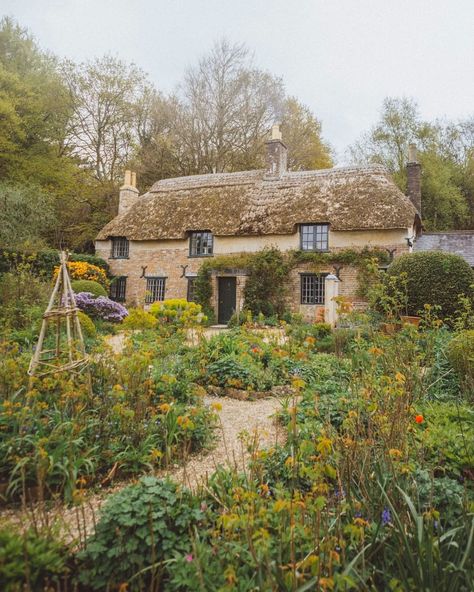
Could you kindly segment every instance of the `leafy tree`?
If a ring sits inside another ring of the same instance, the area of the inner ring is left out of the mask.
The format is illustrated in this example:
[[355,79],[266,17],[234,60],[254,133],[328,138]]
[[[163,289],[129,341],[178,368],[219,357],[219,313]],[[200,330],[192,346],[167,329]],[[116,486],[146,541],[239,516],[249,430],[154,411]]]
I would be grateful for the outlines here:
[[468,121],[455,124],[442,125],[438,122],[431,123],[422,120],[416,102],[406,98],[385,98],[379,122],[349,149],[349,156],[355,164],[379,163],[387,167],[402,191],[406,191],[406,167],[409,143],[415,142],[419,150],[419,156],[422,167],[422,215],[425,227],[432,230],[460,228],[468,226],[471,215],[469,209],[473,201],[473,188],[470,179],[474,147],[474,124]]
[[53,227],[55,220],[54,202],[50,196],[36,186],[15,186],[3,181],[0,185],[0,245],[15,248],[21,247],[28,243],[32,245],[41,245],[48,231]]
[[288,169],[293,170],[308,170],[328,168],[333,165],[331,150],[321,137],[321,124],[308,107],[302,104],[295,97],[290,97],[285,100],[283,112],[282,125],[283,142],[288,146]]

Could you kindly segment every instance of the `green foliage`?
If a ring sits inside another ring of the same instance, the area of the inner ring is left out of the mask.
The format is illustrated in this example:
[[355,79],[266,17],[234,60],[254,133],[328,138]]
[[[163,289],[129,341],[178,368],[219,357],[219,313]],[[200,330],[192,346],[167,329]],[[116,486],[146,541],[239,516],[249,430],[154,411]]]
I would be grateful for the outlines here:
[[266,316],[283,313],[285,308],[285,281],[287,277],[289,269],[284,257],[280,250],[276,248],[265,248],[255,254],[250,260],[247,267],[248,275],[244,290],[244,305],[247,309],[251,310],[254,315],[262,314]]
[[140,348],[132,344],[123,356],[115,357],[101,346],[91,352],[92,396],[87,376],[61,373],[34,379],[30,387],[26,370],[31,356],[29,351],[22,351],[8,340],[0,342],[0,481],[8,485],[7,498],[14,498],[32,491],[60,493],[68,501],[80,499],[84,487],[102,481],[113,467],[111,479],[136,475],[172,462],[186,454],[207,445],[211,440],[215,414],[202,403],[198,386],[192,382],[196,375],[180,334],[160,336],[154,331],[152,335],[141,335]]
[[446,230],[460,228],[471,228],[474,214],[474,188],[472,172],[473,129],[474,121],[472,117],[457,123],[449,122],[445,123],[424,121],[421,117],[416,102],[408,98],[388,97],[383,101],[380,120],[348,150],[354,163],[364,165],[370,163],[382,164],[390,171],[401,190],[405,193],[407,188],[406,167],[409,143],[416,142],[419,152],[419,160],[422,166],[422,217],[424,226],[430,230]]
[[194,302],[189,302],[184,299],[169,299],[162,302],[155,302],[150,307],[150,314],[163,323],[167,323],[176,324],[180,326],[189,327],[198,325],[206,322],[207,318],[202,314],[200,305]]
[[406,273],[407,307],[408,315],[419,315],[426,305],[439,306],[441,318],[453,318],[457,311],[459,296],[464,295],[470,298],[474,298],[474,273],[467,262],[461,257],[457,255],[439,252],[418,252],[403,255],[395,259],[388,269],[388,280]]
[[66,550],[62,544],[50,536],[44,537],[37,534],[32,530],[28,530],[24,534],[16,533],[10,528],[4,528],[0,532],[0,587],[5,592],[20,592],[24,590],[46,590],[60,585],[63,578],[68,572]]
[[[18,264],[26,259],[29,263],[31,267],[31,273],[38,276],[49,279],[53,276],[54,270],[60,263],[59,256],[59,251],[55,249],[34,249],[25,247],[20,249],[3,248],[0,252],[0,274],[15,269]],[[82,261],[98,267],[109,273],[109,267],[105,260],[97,256],[84,253],[69,253],[69,261],[75,262]]]
[[152,314],[142,309],[137,308],[133,308],[128,311],[129,312],[128,316],[124,318],[123,324],[124,329],[138,330],[143,330],[152,329],[156,327],[158,323],[158,319]]
[[77,312],[84,338],[95,339],[97,332],[95,326],[91,318],[85,313],[81,311]]
[[76,293],[85,292],[93,294],[94,297],[103,296],[108,296],[107,292],[103,286],[97,282],[93,280],[75,280],[71,282],[72,289]]
[[452,366],[459,376],[462,388],[464,392],[467,396],[474,397],[474,330],[462,331],[451,340],[448,346],[447,355]]
[[128,582],[130,592],[149,589],[157,589],[159,583],[166,579],[169,568],[167,563],[176,553],[183,555],[192,553],[190,531],[201,524],[205,517],[199,506],[198,498],[193,496],[186,489],[180,490],[175,483],[151,477],[144,477],[135,485],[129,486],[110,498],[103,509],[94,535],[88,539],[85,550],[79,553],[81,583],[93,590],[102,590],[110,586],[117,587],[121,584]]
[[55,222],[55,216],[53,199],[39,187],[23,185],[24,186],[14,185],[3,181],[0,185],[0,202],[2,206],[0,210],[0,245],[7,245],[11,248],[21,247],[27,244],[42,243],[52,229]]
[[[382,250],[365,248],[361,250],[347,249],[333,253],[306,252],[298,250],[281,253],[278,248],[265,248],[255,253],[252,253],[214,257],[208,260],[200,267],[196,281],[196,299],[210,320],[214,315],[210,303],[212,295],[211,272],[216,271],[245,270],[248,275],[244,291],[245,305],[254,318],[261,314],[267,318],[274,316],[282,318],[289,313],[285,309],[285,294],[289,272],[300,264],[312,264],[317,271],[321,266],[326,266],[338,263],[355,266],[361,270],[366,268],[370,262],[387,263],[389,259],[387,252]],[[361,283],[364,283],[365,276],[361,276]]]

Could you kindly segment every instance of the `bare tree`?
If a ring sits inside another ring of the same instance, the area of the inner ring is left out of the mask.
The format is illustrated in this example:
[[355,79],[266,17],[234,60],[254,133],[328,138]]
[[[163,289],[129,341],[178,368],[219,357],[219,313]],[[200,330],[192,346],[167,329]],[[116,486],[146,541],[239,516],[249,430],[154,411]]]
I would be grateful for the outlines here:
[[255,68],[244,45],[232,45],[226,39],[216,43],[208,55],[202,58],[196,67],[188,69],[180,89],[183,107],[183,113],[180,122],[186,129],[187,152],[193,156],[196,170],[211,172],[234,170],[252,165],[259,154],[259,146],[265,133],[274,121],[280,117],[284,96],[282,80]]
[[133,64],[129,65],[111,56],[76,65],[70,62],[64,64],[63,71],[69,89],[72,113],[69,123],[68,141],[74,154],[80,157],[82,161],[93,169],[97,179],[103,181],[114,181],[120,176],[123,166],[130,157],[134,144],[138,139],[139,129],[143,116],[140,112],[143,97],[148,88],[145,75]]

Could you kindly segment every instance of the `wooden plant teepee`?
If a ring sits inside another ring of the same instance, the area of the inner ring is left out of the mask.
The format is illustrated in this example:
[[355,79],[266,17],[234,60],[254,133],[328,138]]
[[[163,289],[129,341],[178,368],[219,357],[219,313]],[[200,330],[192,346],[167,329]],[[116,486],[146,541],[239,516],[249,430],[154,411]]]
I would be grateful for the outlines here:
[[[28,374],[32,376],[43,376],[54,373],[68,371],[78,373],[86,367],[89,361],[85,348],[74,293],[72,289],[67,267],[67,254],[61,250],[59,272],[47,307],[44,313],[41,329],[35,351],[29,365]],[[54,345],[51,349],[45,349],[45,342],[48,342],[50,347]]]

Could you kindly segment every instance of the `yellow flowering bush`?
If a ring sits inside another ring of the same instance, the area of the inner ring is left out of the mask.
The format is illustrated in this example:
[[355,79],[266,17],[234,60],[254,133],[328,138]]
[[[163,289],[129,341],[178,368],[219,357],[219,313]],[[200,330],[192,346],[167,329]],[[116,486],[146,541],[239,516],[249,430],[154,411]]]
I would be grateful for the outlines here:
[[[82,261],[68,261],[67,264],[68,269],[71,280],[88,280],[97,282],[107,290],[110,285],[110,281],[108,280],[106,272],[101,268],[95,265]],[[54,268],[54,278],[56,278],[59,272],[60,267],[58,266]]]

